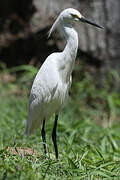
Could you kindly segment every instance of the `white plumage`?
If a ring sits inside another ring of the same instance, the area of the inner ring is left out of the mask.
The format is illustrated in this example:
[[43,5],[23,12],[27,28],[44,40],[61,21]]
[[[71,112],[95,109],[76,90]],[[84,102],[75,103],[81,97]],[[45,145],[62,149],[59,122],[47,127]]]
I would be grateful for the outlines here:
[[40,127],[41,124],[44,118],[47,120],[50,118],[53,113],[54,113],[58,114],[68,94],[68,89],[70,85],[70,76],[68,80],[63,80],[61,77],[62,74],[64,76],[63,71],[64,68],[62,64],[62,68],[58,62],[57,64],[57,59],[59,62],[62,61],[63,55],[59,53],[54,53],[47,58],[45,62],[40,69],[33,83],[32,90],[31,88],[30,100],[29,111],[27,127],[27,134],[32,133],[36,128]]
[[27,125],[26,130],[26,134],[30,134],[40,127],[43,122],[42,135],[43,140],[44,144],[44,149],[46,154],[46,149],[45,142],[46,144],[45,135],[45,121],[50,119],[50,118],[54,113],[56,116],[55,124],[54,126],[52,136],[56,154],[56,158],[58,158],[58,155],[56,141],[56,130],[58,115],[65,101],[68,96],[69,89],[71,85],[72,77],[71,79],[71,74],[73,69],[76,56],[78,47],[78,36],[76,31],[71,24],[75,21],[80,21],[95,25],[95,26],[100,27],[100,26],[85,19],[80,13],[80,12],[74,9],[70,8],[63,10],[62,12],[57,19],[53,25],[49,33],[49,35],[51,34],[54,29],[58,26],[60,31],[61,31],[65,38],[67,43],[63,51],[49,55],[41,67],[34,80],[31,91],[30,96],[29,111]]

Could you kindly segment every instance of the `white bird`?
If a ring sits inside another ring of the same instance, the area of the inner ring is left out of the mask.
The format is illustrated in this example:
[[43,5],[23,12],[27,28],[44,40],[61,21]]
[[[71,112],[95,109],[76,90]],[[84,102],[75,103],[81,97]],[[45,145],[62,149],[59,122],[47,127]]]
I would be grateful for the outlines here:
[[83,16],[82,16],[80,12],[72,8],[69,8],[62,11],[55,22],[54,23],[49,32],[49,36],[50,36],[57,26],[58,26],[63,35],[66,40],[66,45],[63,51],[61,52],[53,53],[47,57],[47,58],[41,67],[34,80],[31,91],[30,96],[29,110],[26,130],[26,134],[28,135],[35,131],[36,129],[42,125],[42,129],[41,131],[45,155],[46,153],[46,145],[45,128],[45,124],[47,120],[49,120],[52,115],[55,114],[55,120],[53,129],[52,134],[52,138],[55,150],[56,158],[57,160],[58,156],[58,150],[56,140],[56,132],[58,116],[61,109],[65,101],[68,96],[68,93],[71,85],[72,79],[71,73],[72,73],[77,53],[78,47],[78,36],[76,31],[73,27],[72,25],[74,21],[83,22],[88,23],[100,28],[104,28],[95,23],[88,20]]

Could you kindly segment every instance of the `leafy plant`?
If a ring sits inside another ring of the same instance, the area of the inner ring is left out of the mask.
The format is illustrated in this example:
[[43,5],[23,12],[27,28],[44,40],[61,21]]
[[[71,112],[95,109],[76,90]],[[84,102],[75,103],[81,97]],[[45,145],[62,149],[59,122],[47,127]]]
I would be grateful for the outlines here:
[[[24,134],[27,117],[28,105],[28,91],[30,91],[30,87],[36,73],[37,69],[31,66],[20,66],[20,67],[9,69],[4,69],[0,74],[0,78],[3,74],[16,75],[16,78],[12,81],[4,82],[1,78],[0,89],[1,94],[0,97],[0,168],[0,179],[29,179],[33,180],[41,179],[50,180],[54,179],[58,180],[62,179],[71,180],[84,180],[107,179],[116,180],[120,179],[120,132],[119,119],[120,97],[116,87],[111,85],[119,80],[112,74],[108,75],[108,79],[104,80],[98,88],[98,81],[93,80],[93,77],[88,73],[82,74],[82,79],[76,78],[74,81],[70,93],[70,97],[66,105],[63,109],[60,115],[58,123],[57,136],[59,151],[59,159],[57,162],[55,159],[51,137],[54,118],[47,122],[46,127],[48,150],[47,158],[44,157],[43,150],[43,145],[41,139],[40,127],[36,133],[27,138]],[[34,149],[37,153],[32,155],[20,155],[17,147]],[[19,94],[15,94],[14,90],[22,90]],[[10,149],[14,149],[15,153],[11,152]]]

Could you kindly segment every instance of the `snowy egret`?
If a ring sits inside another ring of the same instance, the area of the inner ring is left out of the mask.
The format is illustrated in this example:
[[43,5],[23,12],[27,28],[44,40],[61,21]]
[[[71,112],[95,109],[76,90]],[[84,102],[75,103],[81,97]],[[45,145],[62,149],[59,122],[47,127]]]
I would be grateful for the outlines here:
[[65,47],[63,51],[61,52],[53,53],[47,57],[47,58],[41,67],[34,80],[31,91],[30,96],[29,110],[26,130],[26,134],[28,135],[30,134],[42,124],[42,129],[41,131],[45,155],[47,151],[46,147],[45,124],[47,120],[49,120],[52,115],[55,114],[55,120],[53,129],[52,134],[52,138],[55,150],[56,160],[58,157],[58,150],[56,140],[56,132],[58,117],[60,111],[65,101],[68,96],[69,89],[71,85],[72,79],[71,74],[73,69],[76,56],[78,47],[78,36],[76,31],[73,27],[72,25],[74,21],[77,21],[87,23],[95,26],[99,28],[104,28],[97,24],[89,20],[88,20],[83,16],[82,16],[80,12],[74,9],[70,8],[69,8],[62,11],[55,22],[54,23],[49,32],[49,36],[50,36],[57,26],[64,36],[67,42]]

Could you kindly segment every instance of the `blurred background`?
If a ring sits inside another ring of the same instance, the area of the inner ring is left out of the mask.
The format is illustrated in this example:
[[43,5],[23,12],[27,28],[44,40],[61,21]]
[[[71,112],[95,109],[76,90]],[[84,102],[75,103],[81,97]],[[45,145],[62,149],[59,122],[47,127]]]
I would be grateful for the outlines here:
[[[0,179],[67,179],[120,179],[120,0],[18,0],[0,0]],[[79,10],[81,14],[90,19],[103,26],[105,29],[99,29],[89,25],[81,23],[75,25],[79,38],[79,49],[73,72],[73,81],[68,101],[60,114],[57,129],[57,138],[60,161],[54,161],[54,153],[51,135],[54,118],[47,122],[46,128],[48,156],[52,158],[44,159],[43,146],[41,139],[41,131],[39,127],[37,132],[28,138],[24,134],[28,113],[29,95],[34,78],[40,67],[48,55],[56,51],[62,51],[65,45],[64,39],[62,39],[57,31],[53,32],[48,40],[48,32],[51,26],[59,14],[62,10],[71,7]],[[39,153],[39,156],[32,156],[10,154],[12,149],[18,154],[18,147],[29,150],[33,149]]]
[[[120,82],[119,78],[120,70],[120,1],[106,0],[59,0],[61,1],[53,0],[31,0],[27,1],[21,0],[22,1],[11,0],[13,1],[5,0],[1,0],[0,3],[0,82],[1,92],[3,92],[5,97],[9,94],[16,96],[26,96],[28,101],[31,85],[36,74],[41,65],[50,53],[63,50],[65,43],[56,31],[52,35],[48,40],[47,34],[51,26],[61,11],[66,8],[70,7],[78,9],[84,16],[105,27],[104,30],[98,29],[92,26],[83,24],[75,24],[79,38],[79,47],[78,54],[73,74],[73,84],[70,92],[71,96],[70,101],[74,103],[75,114],[82,115],[88,114],[94,120],[101,123],[112,119],[119,119],[120,97],[119,98]],[[1,100],[3,98],[1,93]],[[26,113],[26,119],[27,117],[27,111]]]
[[120,4],[119,0],[114,1],[110,0],[100,0],[69,0],[71,1],[63,0],[59,1],[55,0],[47,0],[41,1],[43,0],[15,1],[1,0],[0,5],[0,61],[5,63],[7,67],[12,67],[17,65],[42,63],[48,55],[54,51],[63,49],[63,41],[60,39],[58,34],[53,33],[53,37],[51,39],[47,39],[47,33],[50,27],[58,15],[62,10],[66,8],[71,7],[78,9],[82,14],[88,18],[97,22],[105,27],[105,30],[100,30],[88,25],[81,24],[77,25],[77,29],[79,36],[79,49],[78,58],[82,60],[87,66],[91,66],[91,69],[96,68],[106,71],[110,68],[113,68],[119,72],[120,70],[120,33]]

